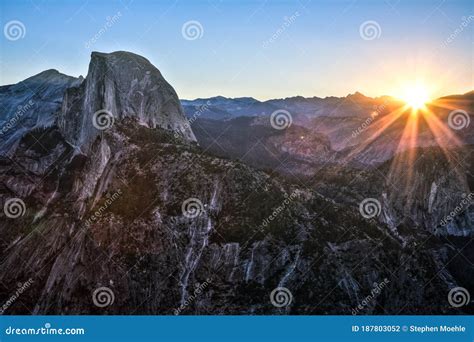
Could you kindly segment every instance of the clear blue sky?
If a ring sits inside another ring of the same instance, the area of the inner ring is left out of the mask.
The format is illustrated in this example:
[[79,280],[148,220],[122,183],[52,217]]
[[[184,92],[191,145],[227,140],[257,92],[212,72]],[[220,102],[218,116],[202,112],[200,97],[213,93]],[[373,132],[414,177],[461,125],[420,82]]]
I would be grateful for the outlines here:
[[[26,28],[24,38],[12,41],[7,39],[4,32],[1,38],[1,84],[11,84],[46,69],[54,68],[64,73],[75,76],[86,74],[91,51],[111,52],[117,50],[132,51],[148,58],[175,88],[182,99],[220,95],[232,97],[249,96],[264,99],[297,95],[308,96],[343,96],[356,90],[372,96],[392,93],[408,82],[418,79],[431,86],[434,95],[465,92],[474,89],[474,0],[447,0],[419,1],[415,0],[251,1],[217,1],[209,0],[187,1],[148,1],[130,0],[114,1],[84,0],[78,1],[2,0],[0,5],[2,29],[11,20],[19,20]],[[199,21],[203,28],[202,38],[193,40],[184,39],[181,26],[191,20]],[[360,26],[367,21],[377,22],[375,39],[367,40],[360,36]],[[107,18],[118,14],[122,15],[89,47],[84,46],[106,25]]]

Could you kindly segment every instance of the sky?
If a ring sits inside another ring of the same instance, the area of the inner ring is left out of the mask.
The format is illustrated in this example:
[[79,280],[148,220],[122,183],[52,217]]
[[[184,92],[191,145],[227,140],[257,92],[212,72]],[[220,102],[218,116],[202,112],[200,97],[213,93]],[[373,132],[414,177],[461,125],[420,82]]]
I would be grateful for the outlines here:
[[110,52],[120,50],[131,51],[147,58],[159,69],[181,98],[191,99],[221,95],[231,97],[251,96],[262,100],[300,95],[307,97],[343,96],[359,91],[369,96],[396,95],[411,84],[420,83],[428,87],[432,97],[474,90],[474,0],[392,0],[256,1],[172,0],[152,1],[126,0],[116,1],[2,0],[0,6],[3,31],[0,42],[0,85],[12,84],[47,69],[55,69],[72,76],[86,75],[92,51]]

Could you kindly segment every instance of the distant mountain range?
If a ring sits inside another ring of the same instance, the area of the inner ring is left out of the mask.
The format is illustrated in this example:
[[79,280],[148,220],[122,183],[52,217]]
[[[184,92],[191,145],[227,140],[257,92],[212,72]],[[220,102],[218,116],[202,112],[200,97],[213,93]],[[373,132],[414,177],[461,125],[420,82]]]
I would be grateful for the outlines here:
[[[217,153],[225,146],[226,154],[232,153],[233,157],[243,156],[248,160],[254,158],[259,163],[267,165],[276,153],[272,147],[265,145],[266,153],[258,151],[260,145],[249,151],[257,141],[264,145],[269,137],[280,136],[287,143],[293,131],[300,131],[301,136],[319,138],[325,145],[324,150],[332,151],[330,155],[315,153],[316,158],[326,162],[328,157],[334,164],[341,160],[347,161],[343,156],[363,148],[354,155],[353,162],[369,165],[381,163],[393,157],[395,153],[414,147],[437,146],[442,140],[445,145],[455,145],[454,141],[444,134],[437,138],[432,132],[432,127],[419,115],[418,136],[414,146],[402,139],[409,112],[401,101],[387,96],[376,98],[369,98],[357,92],[344,97],[310,98],[297,97],[260,102],[252,98],[244,98],[232,99],[220,97],[181,102],[201,145]],[[427,106],[431,114],[446,125],[449,114],[455,108],[466,111],[466,115],[472,117],[474,106],[473,91],[462,95],[452,95],[435,100]],[[287,115],[291,118],[291,126],[288,130],[278,131],[270,127],[272,113],[277,113],[283,109],[287,111]],[[455,133],[463,144],[474,144],[474,130],[464,129]],[[319,150],[315,143],[297,136],[298,144],[313,150]],[[390,114],[404,112],[400,120],[395,120],[385,127],[390,120]],[[257,108],[265,108],[265,111],[253,111]]]
[[345,97],[307,98],[299,96],[282,99],[275,99],[264,101],[259,101],[251,97],[231,98],[227,98],[220,96],[203,99],[187,100],[180,100],[187,116],[191,117],[198,112],[200,117],[215,119],[224,120],[240,116],[259,116],[270,115],[273,111],[284,109],[295,115],[295,117],[304,120],[304,117],[309,118],[321,116],[327,116],[342,117],[363,115],[369,111],[374,110],[374,107],[382,103],[393,103],[397,101],[389,97],[372,98],[364,96],[362,93],[356,92]]
[[[345,97],[324,97],[326,98],[313,97],[307,98],[299,96],[261,101],[255,99],[251,97],[229,98],[219,96],[207,98],[200,98],[193,100],[181,100],[185,112],[188,117],[198,117],[219,120],[226,120],[240,116],[262,116],[269,115],[275,111],[283,109],[288,111],[293,115],[295,120],[305,122],[313,118],[322,116],[329,117],[367,117],[374,111],[385,113],[403,105],[401,101],[395,98],[388,96],[384,96],[373,98],[365,96],[358,91]],[[461,100],[474,102],[474,92],[469,92],[462,95],[452,95],[440,98],[440,100]]]
[[[400,102],[388,97],[370,98],[358,93],[342,98],[288,98],[261,102],[251,98],[228,99],[223,97],[180,101],[174,89],[145,57],[120,50],[112,53],[93,52],[86,78],[73,78],[51,69],[13,85],[0,87],[0,204],[0,302],[1,314],[440,314],[473,314],[474,305],[468,300],[460,306],[452,305],[451,291],[460,287],[474,294],[474,209],[472,205],[474,156],[472,127],[473,93],[442,98],[430,105],[431,120],[420,118],[417,126],[406,127],[414,117]],[[449,128],[453,108],[461,113],[460,127]],[[376,286],[378,295],[366,300]],[[20,286],[22,293],[13,297]]]

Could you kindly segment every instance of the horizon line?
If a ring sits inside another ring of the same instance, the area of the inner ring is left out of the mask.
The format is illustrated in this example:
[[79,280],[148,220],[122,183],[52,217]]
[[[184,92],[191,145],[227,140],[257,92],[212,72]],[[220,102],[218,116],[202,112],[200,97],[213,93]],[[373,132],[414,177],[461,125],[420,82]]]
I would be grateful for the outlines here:
[[[292,95],[284,97],[271,97],[264,99],[253,96],[226,96],[219,94],[206,97],[199,96],[192,99],[178,96],[180,101],[191,101],[202,100],[220,97],[233,100],[246,98],[255,100],[263,103],[264,102],[275,100],[283,100],[301,97],[305,99],[316,99],[339,98],[345,98],[349,96],[359,94],[365,97],[373,99],[378,99],[386,97],[390,97],[397,100],[402,100],[396,96],[386,94],[374,96],[368,95],[362,91],[356,90],[356,91],[347,93],[347,95],[329,95],[321,96],[315,95],[311,96],[297,95]],[[55,68],[48,68],[15,83],[0,84],[0,87],[9,86],[21,83],[28,79],[32,78],[48,71],[54,71],[62,75],[78,79],[88,77],[83,75],[73,76],[69,75]],[[430,102],[446,97],[455,96],[462,96],[474,92],[474,88],[462,92],[450,93],[433,97]],[[176,92],[176,87],[172,85],[175,90]],[[161,73],[161,70],[156,67]],[[142,56],[140,57],[147,58]]]

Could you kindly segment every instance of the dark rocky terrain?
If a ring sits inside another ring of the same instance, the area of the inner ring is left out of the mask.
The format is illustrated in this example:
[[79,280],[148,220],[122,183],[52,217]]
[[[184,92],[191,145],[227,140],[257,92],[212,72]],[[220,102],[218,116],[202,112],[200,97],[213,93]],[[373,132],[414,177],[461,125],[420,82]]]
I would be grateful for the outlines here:
[[76,78],[64,75],[55,70],[47,70],[14,85],[0,86],[0,102],[2,105],[2,113],[0,119],[2,129],[0,132],[0,153],[5,154],[20,141],[24,134],[36,128],[40,129],[53,125],[56,119],[55,114],[61,106],[65,90],[81,83],[82,78]]
[[[145,58],[124,51],[110,54],[93,53],[87,77],[79,80],[55,73],[45,78],[40,74],[25,81],[36,79],[43,94],[37,107],[22,118],[29,122],[47,120],[47,125],[27,125],[20,134],[12,135],[0,159],[0,200],[4,207],[12,197],[24,202],[23,216],[3,213],[0,219],[0,304],[8,301],[19,285],[32,279],[32,284],[5,310],[5,314],[430,314],[473,313],[472,301],[455,308],[448,299],[450,290],[460,286],[474,294],[473,208],[470,202],[463,203],[473,192],[472,126],[456,134],[461,144],[434,144],[435,138],[428,134],[415,148],[395,149],[404,129],[397,124],[369,143],[362,133],[351,143],[340,142],[367,119],[364,108],[373,108],[377,101],[356,93],[348,101],[361,103],[352,118],[333,128],[329,120],[342,120],[349,105],[343,105],[334,117],[322,115],[335,99],[329,98],[319,110],[312,107],[319,99],[292,99],[291,104],[303,108],[290,127],[278,131],[269,124],[270,108],[289,110],[279,99],[263,105],[248,98],[240,99],[260,108],[247,116],[242,106],[217,97],[212,116],[191,115],[208,102],[181,105],[174,90]],[[0,87],[1,106],[10,108],[36,94],[23,91],[25,84]],[[358,208],[369,197],[379,203],[376,213]],[[96,290],[105,288],[109,291],[107,305],[97,305]],[[287,288],[286,298],[280,298],[270,297],[275,288]],[[11,108],[1,118],[4,123],[11,118]],[[462,102],[472,116],[472,102]],[[383,288],[367,300],[381,282]],[[375,122],[364,134],[376,131]],[[98,112],[106,121],[96,121]],[[391,115],[381,109],[380,117]],[[225,116],[210,118],[220,111]],[[457,208],[456,215],[443,222]]]

